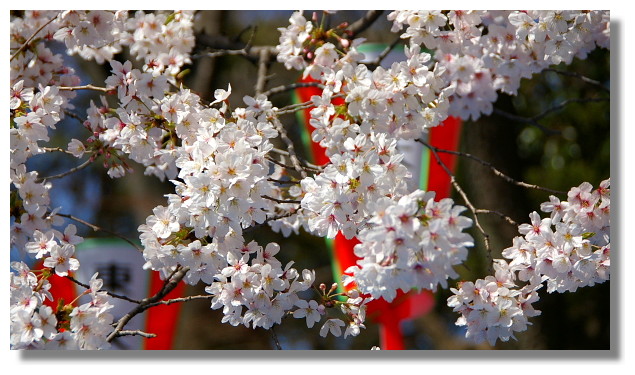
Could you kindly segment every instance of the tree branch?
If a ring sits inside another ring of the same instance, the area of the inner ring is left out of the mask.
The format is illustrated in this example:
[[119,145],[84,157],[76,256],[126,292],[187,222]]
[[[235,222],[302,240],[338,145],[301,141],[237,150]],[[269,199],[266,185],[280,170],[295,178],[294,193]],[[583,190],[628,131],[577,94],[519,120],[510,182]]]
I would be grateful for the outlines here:
[[276,348],[278,350],[282,350],[282,348],[277,336],[277,335],[274,329],[274,327],[273,325],[270,329],[271,334]]
[[437,152],[446,153],[468,158],[478,162],[487,167],[497,176],[501,177],[508,182],[518,186],[539,190],[545,191],[553,194],[566,195],[566,192],[556,190],[542,187],[537,185],[530,184],[520,181],[515,180],[497,169],[490,163],[479,158],[471,154],[458,151],[448,150],[438,148],[429,144],[421,139],[417,139],[418,142]]
[[293,143],[286,133],[286,131],[280,121],[273,121],[274,125],[279,133],[281,138],[287,146],[287,151],[292,164],[294,169],[300,174],[303,179],[309,175],[307,173],[301,165],[299,160],[295,153],[295,148]]
[[298,88],[311,87],[317,87],[324,90],[324,85],[318,82],[297,82],[286,85],[282,85],[268,90],[262,93],[264,95],[268,97],[272,95],[288,91],[294,90]]
[[277,54],[276,46],[251,46],[251,40],[246,44],[239,42],[231,41],[225,36],[202,34],[196,34],[196,45],[219,51],[193,54],[193,58],[206,56],[215,57],[227,55],[241,55],[253,62],[257,62],[260,57],[261,50],[265,49],[268,51],[270,61],[275,61]]
[[589,78],[577,72],[572,72],[560,70],[553,68],[546,68],[541,72],[553,72],[558,74],[567,76],[577,78],[585,82],[595,86],[605,91],[610,93],[610,89],[598,81]]
[[147,308],[149,308],[160,305],[169,305],[175,303],[187,302],[192,300],[203,299],[210,299],[214,297],[214,295],[196,295],[194,296],[189,296],[180,298],[176,298],[168,300],[163,300],[152,303],[147,304]]
[[350,25],[347,29],[350,32],[349,37],[350,39],[354,39],[357,35],[361,33],[371,26],[381,15],[385,11],[381,10],[369,10],[364,16]]
[[71,169],[65,172],[56,175],[44,177],[37,180],[39,182],[44,182],[48,180],[60,178],[62,178],[85,168],[89,165],[95,161],[90,158],[78,166]]
[[78,86],[58,86],[59,90],[66,91],[88,90],[91,90],[98,91],[106,93],[113,90],[108,88],[95,86],[91,84],[86,84],[88,85]]
[[285,200],[279,199],[265,195],[260,196],[265,199],[273,201],[277,203],[285,204],[287,203],[296,204],[300,204],[301,202],[302,201],[294,200]]
[[[142,301],[135,300],[130,298],[126,296],[119,295],[103,289],[99,291],[104,291],[108,295],[114,298],[125,300],[136,304],[140,304],[141,302]],[[66,278],[75,283],[87,289],[90,289],[90,286],[79,281],[72,277],[67,275]]]
[[141,336],[147,338],[153,338],[157,336],[156,334],[144,332],[139,330],[123,330],[116,333],[115,337],[130,336]]
[[118,321],[114,331],[107,336],[107,342],[111,342],[132,318],[148,309],[151,305],[160,300],[173,290],[184,277],[189,270],[189,267],[180,268],[179,265],[171,277],[167,278],[161,290],[151,297],[143,299],[137,306],[121,318]]
[[59,15],[59,13],[53,17],[34,32],[16,52],[11,56],[10,61],[10,62],[19,54],[27,48],[27,47],[40,31],[41,31],[47,26],[55,20]]
[[127,242],[133,246],[139,252],[143,253],[143,249],[133,242],[127,238],[117,233],[100,227],[94,224],[89,223],[83,220],[68,214],[55,213],[56,215],[70,219],[87,226],[91,228],[95,232],[101,231],[115,236]]
[[456,181],[455,177],[445,164],[441,160],[435,148],[431,146],[424,142],[420,141],[420,142],[430,149],[437,162],[444,170],[448,175],[454,188],[461,196],[465,203],[473,214],[474,220],[475,225],[482,235],[483,236],[486,249],[486,256],[488,260],[488,269],[490,274],[494,274],[493,269],[493,260],[490,245],[489,236],[484,230],[479,222],[477,209],[473,205],[469,199],[466,194],[460,186]]
[[553,106],[538,114],[531,117],[524,117],[509,113],[496,108],[493,109],[493,113],[511,120],[529,124],[535,126],[548,135],[560,135],[562,131],[550,129],[537,122],[551,113],[562,109],[567,105],[571,103],[575,103],[598,102],[611,100],[607,97],[603,97],[601,98],[578,98],[568,99],[563,101],[557,105]]
[[270,59],[269,54],[269,49],[261,49],[259,52],[259,57],[257,79],[255,89],[256,96],[260,94],[264,91],[266,85],[267,79],[267,73],[269,66]]
[[494,210],[482,209],[478,209],[477,208],[476,213],[481,214],[481,213],[488,214],[494,214],[499,216],[505,220],[507,222],[513,226],[516,227],[518,226],[517,222],[512,219],[508,216],[504,214]]

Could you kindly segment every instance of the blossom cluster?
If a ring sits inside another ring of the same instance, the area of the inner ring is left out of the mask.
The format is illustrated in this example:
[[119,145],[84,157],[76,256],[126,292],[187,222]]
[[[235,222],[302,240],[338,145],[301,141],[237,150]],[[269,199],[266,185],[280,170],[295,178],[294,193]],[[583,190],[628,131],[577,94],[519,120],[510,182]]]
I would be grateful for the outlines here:
[[541,204],[542,211],[551,213],[549,218],[541,218],[536,212],[530,213],[531,223],[519,225],[519,231],[524,237],[515,237],[513,246],[504,250],[502,256],[511,260],[510,268],[519,272],[519,280],[524,281],[547,281],[547,292],[557,291],[561,293],[567,291],[573,292],[579,287],[589,286],[606,281],[610,276],[610,179],[601,182],[597,189],[593,189],[592,185],[586,182],[570,190],[566,201],[561,201],[552,195],[549,202]]
[[11,272],[10,291],[10,309],[11,329],[10,344],[12,349],[64,349],[68,350],[79,349],[104,349],[109,347],[106,337],[111,330],[113,316],[107,312],[114,307],[110,302],[110,297],[104,291],[100,291],[103,285],[102,280],[97,278],[97,273],[90,279],[90,288],[83,294],[91,296],[89,301],[74,308],[71,302],[55,310],[51,306],[44,304],[45,300],[53,300],[50,290],[51,285],[47,279],[50,274],[46,269],[40,271],[39,276],[23,262],[12,262],[11,266],[15,273]]
[[350,40],[344,24],[332,29],[326,30],[310,21],[306,20],[301,11],[295,11],[289,19],[290,25],[285,28],[277,28],[281,35],[276,49],[277,53],[277,61],[283,63],[287,69],[304,70],[304,77],[309,76],[318,80],[322,75],[341,70],[344,64],[358,62],[365,56],[356,49],[365,40],[361,38]]
[[[540,206],[543,211],[551,213],[550,217],[542,218],[535,212],[530,214],[531,224],[520,224],[519,231],[524,237],[516,237],[512,246],[504,250],[502,255],[511,261],[496,259],[494,265],[497,274],[473,282],[460,282],[458,289],[450,288],[454,295],[448,299],[448,305],[462,315],[455,324],[467,327],[466,337],[478,342],[486,340],[493,346],[498,339],[505,341],[514,338],[513,333],[526,330],[529,318],[540,314],[530,305],[540,299],[536,292],[546,282],[548,292],[574,292],[580,287],[589,286],[609,280],[610,274],[610,180],[606,179],[595,189],[587,182],[569,190],[567,201],[561,201],[554,196]],[[518,282],[526,284],[520,287]]]
[[471,226],[472,220],[460,214],[466,208],[454,204],[453,199],[446,198],[439,201],[434,201],[435,193],[417,190],[396,200],[383,197],[374,202],[374,215],[368,221],[367,226],[360,231],[358,237],[361,243],[355,246],[355,253],[360,259],[355,266],[349,267],[345,272],[352,275],[346,278],[345,283],[355,282],[360,291],[375,298],[383,297],[386,301],[392,301],[400,288],[405,293],[414,288],[436,291],[438,284],[447,289],[447,279],[459,276],[453,268],[467,258],[467,247],[473,247],[473,238],[462,230]]
[[575,11],[571,10],[527,11],[404,11],[391,12],[387,18],[393,22],[392,32],[398,32],[406,27],[401,37],[409,40],[410,45],[420,45],[435,52],[434,57],[445,70],[443,77],[456,87],[450,108],[450,115],[477,120],[483,114],[488,115],[492,113],[492,104],[497,100],[497,90],[515,96],[522,78],[528,78],[553,64],[570,63],[574,57],[585,58],[588,53],[597,47],[610,48],[609,11]]
[[[235,326],[240,324],[268,329],[275,324],[280,324],[286,312],[292,309],[301,300],[297,294],[310,288],[315,280],[315,272],[303,269],[301,281],[297,270],[291,267],[293,262],[288,263],[283,269],[281,264],[274,256],[279,250],[279,246],[274,243],[268,244],[264,250],[253,241],[241,253],[233,252],[228,252],[226,258],[226,267],[222,268],[215,276],[216,281],[212,282],[205,290],[214,296],[211,305],[212,309],[223,308],[224,318],[221,320]],[[256,257],[249,258],[253,252]]]
[[478,343],[486,341],[491,345],[495,344],[497,340],[507,341],[511,338],[515,338],[514,333],[524,331],[530,323],[527,318],[539,315],[540,311],[533,308],[532,304],[539,299],[537,290],[543,287],[541,283],[530,283],[522,287],[518,286],[515,281],[515,275],[505,260],[496,259],[493,264],[495,275],[479,279],[474,282],[467,281],[458,283],[458,289],[450,288],[454,295],[448,298],[447,305],[461,315],[455,323],[459,326],[466,326],[466,338]]

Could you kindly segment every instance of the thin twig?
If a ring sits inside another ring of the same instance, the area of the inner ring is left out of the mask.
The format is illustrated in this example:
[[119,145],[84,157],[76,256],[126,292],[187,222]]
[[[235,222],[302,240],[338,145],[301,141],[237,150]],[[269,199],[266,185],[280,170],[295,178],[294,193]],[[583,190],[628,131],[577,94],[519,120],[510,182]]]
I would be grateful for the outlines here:
[[474,220],[475,225],[482,235],[483,236],[486,249],[486,256],[488,260],[488,269],[491,274],[493,274],[493,259],[492,257],[489,236],[484,230],[481,225],[479,220],[477,210],[474,206],[469,199],[466,194],[457,182],[453,174],[446,165],[442,161],[439,156],[436,150],[425,142],[421,142],[430,149],[438,164],[443,168],[450,178],[452,184],[454,188],[461,196],[463,200],[473,214]]
[[493,109],[493,113],[511,120],[526,123],[534,126],[538,128],[548,135],[552,135],[561,134],[562,131],[550,129],[539,123],[540,120],[553,112],[560,110],[570,103],[583,103],[592,102],[609,101],[610,97],[604,97],[600,98],[580,98],[566,99],[557,105],[553,106],[538,114],[531,117],[525,117],[509,113],[496,108]]
[[143,253],[143,249],[129,239],[117,233],[100,227],[94,224],[92,224],[74,216],[67,214],[56,213],[56,215],[70,219],[87,226],[91,228],[95,232],[101,231],[115,236],[127,242],[133,246],[139,252]]
[[176,272],[170,277],[166,279],[162,288],[154,296],[143,299],[138,305],[121,318],[118,321],[114,330],[107,338],[107,342],[111,342],[132,318],[148,309],[150,305],[160,300],[175,288],[181,281],[189,270],[189,267],[177,267]]
[[68,110],[64,110],[64,113],[68,116],[78,121],[83,125],[84,125],[85,120],[83,119],[78,115]]
[[551,135],[555,135],[562,133],[558,130],[550,129],[541,124],[537,121],[530,118],[517,115],[506,112],[497,108],[493,108],[493,113],[502,117],[504,117],[510,120],[529,124],[535,126],[546,134]]
[[563,75],[577,78],[585,82],[595,86],[607,92],[610,92],[610,88],[607,87],[598,81],[594,80],[583,75],[577,72],[572,72],[559,70],[554,68],[547,68],[542,70],[545,72],[552,72]]
[[251,226],[247,228],[243,229],[243,233],[248,233],[253,231],[268,224],[269,222],[274,221],[285,218],[290,217],[297,214],[297,210],[293,210],[283,214],[282,214],[275,216],[270,217],[266,219],[261,223],[254,225]]
[[194,54],[191,58],[212,57],[217,57],[227,55],[240,55],[245,57],[249,60],[254,62],[258,61],[261,49],[267,49],[269,53],[269,57],[270,61],[275,61],[277,54],[276,46],[261,45],[263,46],[251,46],[251,40],[245,45],[239,42],[229,40],[227,37],[218,35],[198,34],[196,37],[196,42],[197,46],[204,47],[218,51]]
[[299,160],[295,153],[295,149],[294,145],[292,141],[288,136],[284,127],[279,121],[274,121],[274,125],[279,133],[281,138],[287,146],[287,152],[289,153],[289,157],[294,168],[300,174],[303,179],[309,175],[307,173],[301,165]]
[[280,115],[297,112],[297,111],[312,107],[314,106],[314,103],[310,100],[306,102],[293,104],[280,108],[275,111],[276,115]]
[[279,341],[276,333],[273,326],[270,329],[272,337],[273,340],[277,350],[282,350],[282,348]]
[[285,200],[279,199],[266,195],[262,195],[261,197],[268,200],[274,201],[274,202],[283,204],[286,203],[297,204],[301,204],[301,201],[295,200]]
[[[283,163],[269,156],[265,156],[266,159],[271,162],[286,169],[295,169],[294,167]],[[316,169],[309,167],[304,166],[303,169],[310,171],[310,172],[319,173],[321,172],[321,169]]]
[[[141,302],[142,301],[135,300],[130,298],[126,296],[119,295],[102,289],[101,291],[103,291],[110,296],[114,298],[116,298],[128,301],[136,304],[140,304]],[[90,286],[79,281],[72,277],[67,275],[66,278],[75,283],[87,289],[90,289]]]
[[499,216],[505,220],[507,222],[512,225],[516,227],[518,226],[517,222],[512,219],[508,216],[500,212],[494,210],[482,209],[477,209],[476,212],[478,214],[484,213],[485,214],[494,214]]
[[42,30],[56,19],[59,15],[59,13],[53,17],[34,32],[16,52],[11,56],[10,61],[11,61],[27,47],[30,43],[36,36]]
[[495,168],[492,164],[473,155],[468,153],[457,151],[442,149],[435,147],[420,139],[416,140],[421,143],[427,147],[433,149],[437,152],[446,153],[468,158],[478,162],[487,167],[497,176],[501,177],[508,182],[518,186],[539,190],[555,194],[562,195],[566,195],[566,192],[556,190],[547,188],[537,185],[535,185],[516,180],[512,178]]
[[608,97],[603,97],[599,98],[577,98],[567,99],[563,101],[559,104],[553,107],[547,109],[541,113],[532,117],[532,120],[537,121],[545,117],[552,112],[560,110],[570,103],[582,103],[593,102],[608,101],[611,99]]
[[318,82],[297,82],[286,85],[282,85],[268,90],[262,93],[264,95],[268,97],[277,94],[297,89],[298,88],[313,87],[317,87],[324,90],[324,85]]
[[[317,171],[317,172],[322,171],[323,167],[313,164],[301,159],[300,162],[310,169]],[[287,157],[291,155],[286,151],[276,148],[272,148],[271,151]]]
[[[281,115],[290,113],[294,113],[300,110],[313,107],[314,105],[313,101],[311,100],[310,100],[305,102],[301,103],[292,104],[278,109],[276,111],[276,115]],[[342,93],[332,96],[331,99],[333,99],[343,97],[346,95]]]
[[65,172],[55,175],[39,178],[38,181],[45,182],[45,181],[55,179],[62,178],[85,168],[89,165],[94,161],[89,158],[84,162],[76,167],[72,168],[69,170]]
[[270,178],[268,178],[267,181],[272,182],[274,182],[283,185],[299,185],[300,183],[300,181],[292,180],[282,180]]

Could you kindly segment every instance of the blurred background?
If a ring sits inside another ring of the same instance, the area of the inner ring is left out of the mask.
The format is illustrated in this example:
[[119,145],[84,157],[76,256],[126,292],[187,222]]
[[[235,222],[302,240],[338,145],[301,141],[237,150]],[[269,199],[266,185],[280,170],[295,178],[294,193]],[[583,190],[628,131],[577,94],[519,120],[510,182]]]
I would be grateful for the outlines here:
[[[610,101],[572,103],[540,119],[540,124],[554,133],[524,122],[510,120],[508,114],[530,118],[568,99],[608,97],[609,92],[574,76],[548,71],[523,81],[518,97],[501,94],[495,106],[502,114],[484,117],[475,122],[464,122],[459,150],[478,156],[515,180],[563,191],[587,181],[596,186],[610,175]],[[173,193],[173,185],[144,175],[141,168],[121,179],[110,179],[99,162],[53,183],[52,207],[62,206],[61,211],[133,239],[138,239],[137,229],[155,206],[167,204],[164,194]],[[579,290],[575,293],[549,294],[542,288],[540,301],[533,306],[543,314],[531,319],[534,326],[517,335],[518,340],[497,344],[493,349],[610,349],[610,282]],[[221,324],[222,312],[210,309],[210,300],[194,300],[181,305],[172,349],[275,349],[270,332]],[[458,157],[457,180],[476,207],[502,212],[520,224],[529,221],[528,215],[549,199],[549,193],[518,187],[505,181],[477,162]],[[223,11],[199,11],[196,22],[196,33],[242,45],[252,38],[252,45],[276,45],[280,34],[276,28],[286,27],[292,11]],[[204,57],[205,49],[198,45],[185,84],[204,99],[212,99],[214,90],[232,85],[232,105],[242,105],[243,95],[253,96],[258,64],[241,56]],[[451,291],[439,290],[435,295],[436,304],[432,311],[421,317],[403,323],[407,349],[492,349],[489,345],[474,345],[464,340],[464,329],[453,324],[459,316],[445,305]],[[261,245],[274,241],[281,245],[280,259],[284,263],[294,259],[296,269],[315,269],[319,282],[333,283],[329,253],[324,241],[306,234],[285,238],[265,228],[245,234],[246,241],[254,239]],[[303,319],[288,319],[275,330],[283,349],[366,349],[379,344],[378,327],[369,320],[359,336],[347,339],[319,336],[319,324],[308,330]],[[608,90],[610,77],[610,51],[596,49],[583,61],[576,60],[569,66],[554,66],[558,70],[578,74],[597,81]],[[478,216],[490,238],[494,258],[500,258],[500,252],[511,245],[518,229],[493,214]],[[472,249],[466,265],[458,268],[461,280],[474,280],[488,275],[482,235],[473,230],[476,247]],[[77,159],[59,152],[31,158],[28,168],[49,175],[63,172],[79,164]],[[84,139],[89,135],[76,119],[67,117],[51,139],[51,147],[65,147],[71,138]],[[83,84],[102,82],[110,73],[109,65],[98,65],[69,58],[68,63],[81,73]],[[369,42],[392,43],[398,36],[390,31],[385,12],[362,36]],[[282,64],[272,62],[266,89],[296,81],[302,73],[286,70]],[[282,118],[290,137],[300,146],[302,124],[291,114]],[[75,101],[76,113],[84,118],[90,100],[100,101],[93,92],[81,91]],[[330,16],[331,25],[357,20],[367,12],[361,11],[340,11]],[[269,97],[274,106],[281,107],[292,102],[291,91]],[[76,223],[80,235],[88,238],[109,236]],[[203,284],[185,289],[187,295],[205,294]],[[122,61],[131,59],[125,52],[116,57]],[[454,195],[455,203],[464,204],[459,196]],[[305,17],[310,20],[312,11],[304,11]],[[63,53],[62,45],[57,45],[58,52]]]

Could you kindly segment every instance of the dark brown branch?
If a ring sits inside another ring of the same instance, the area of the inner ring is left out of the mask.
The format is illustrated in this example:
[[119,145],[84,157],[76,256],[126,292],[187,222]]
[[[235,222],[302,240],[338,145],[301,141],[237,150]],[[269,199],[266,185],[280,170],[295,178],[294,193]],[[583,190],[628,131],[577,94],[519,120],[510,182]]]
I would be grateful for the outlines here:
[[561,191],[556,190],[542,187],[537,185],[530,184],[520,181],[515,180],[497,169],[490,163],[475,156],[471,154],[458,151],[449,150],[441,149],[431,145],[424,141],[420,139],[416,140],[429,148],[433,149],[437,152],[446,153],[468,158],[478,162],[487,167],[497,176],[501,177],[508,182],[518,186],[539,190],[540,190],[554,194],[562,195],[566,195],[566,193]]
[[165,281],[163,286],[160,291],[155,294],[154,296],[143,299],[137,306],[125,315],[118,321],[114,331],[107,337],[107,342],[111,342],[132,318],[148,309],[152,304],[159,301],[175,288],[181,281],[189,270],[189,266],[183,268],[177,267],[174,273]]
[[270,329],[271,335],[277,350],[282,350],[282,348],[277,336],[277,335],[274,329],[274,327],[273,325]]
[[256,62],[259,60],[261,51],[265,48],[268,52],[270,61],[275,61],[277,54],[276,46],[252,46],[250,43],[246,44],[229,40],[227,37],[218,35],[210,35],[201,33],[201,34],[196,35],[196,44],[199,46],[217,51],[212,52],[200,52],[193,55],[193,58],[207,56],[214,57],[228,55],[242,55],[252,62]]
[[[318,172],[322,171],[323,168],[319,166],[313,164],[301,159],[301,163],[307,168],[305,169],[312,170]],[[288,157],[290,155],[287,151],[281,150],[277,148],[272,148],[271,151]]]
[[302,201],[294,200],[285,200],[279,199],[266,195],[262,195],[261,197],[275,202],[278,203],[285,204],[283,203],[300,204],[301,202]]
[[537,121],[545,117],[552,112],[560,110],[570,103],[581,103],[594,102],[607,101],[611,99],[608,97],[604,97],[600,98],[577,98],[567,99],[563,101],[559,104],[553,107],[547,109],[541,113],[532,117],[532,120]]
[[[107,292],[106,293],[106,294],[114,298],[125,300],[136,304],[140,304],[142,302],[137,300],[136,300],[129,298],[129,297],[116,294],[102,289],[101,291]],[[66,276],[66,278],[75,283],[87,289],[90,289],[90,286],[81,282],[70,276]]]
[[562,133],[557,130],[550,129],[541,124],[537,121],[531,118],[520,116],[503,111],[497,108],[493,108],[493,113],[502,117],[504,117],[510,120],[518,122],[525,123],[535,126],[546,134],[551,135],[556,135]]
[[401,37],[398,37],[388,46],[378,55],[376,59],[371,62],[370,61],[367,65],[376,67],[380,65],[383,60],[394,48],[398,43],[402,41]]
[[518,226],[517,222],[512,219],[508,216],[500,212],[494,210],[482,209],[477,209],[476,212],[478,214],[484,213],[485,214],[493,214],[497,215],[503,219],[510,224],[516,227]]
[[381,15],[385,11],[381,10],[369,10],[363,17],[356,21],[351,24],[347,29],[350,32],[349,37],[350,39],[354,39],[357,35],[361,33],[371,26]]
[[611,99],[608,97],[603,97],[601,98],[580,98],[568,99],[563,101],[557,105],[553,106],[538,114],[531,117],[525,117],[509,113],[496,108],[493,109],[493,113],[511,120],[529,124],[535,126],[548,135],[554,135],[561,134],[562,131],[550,129],[539,123],[540,120],[551,113],[562,109],[567,105],[571,103],[581,103],[607,101]]
[[268,178],[267,181],[273,182],[284,185],[299,185],[300,183],[300,181],[290,180],[282,180],[270,178]]
[[78,115],[68,110],[64,110],[64,114],[80,122],[80,124],[84,125],[85,120],[83,119]]
[[287,151],[292,164],[294,169],[300,174],[302,178],[306,178],[308,175],[304,168],[302,167],[298,158],[295,152],[295,147],[292,140],[288,136],[284,127],[280,121],[273,121],[274,125],[279,133],[280,137],[287,147]]

